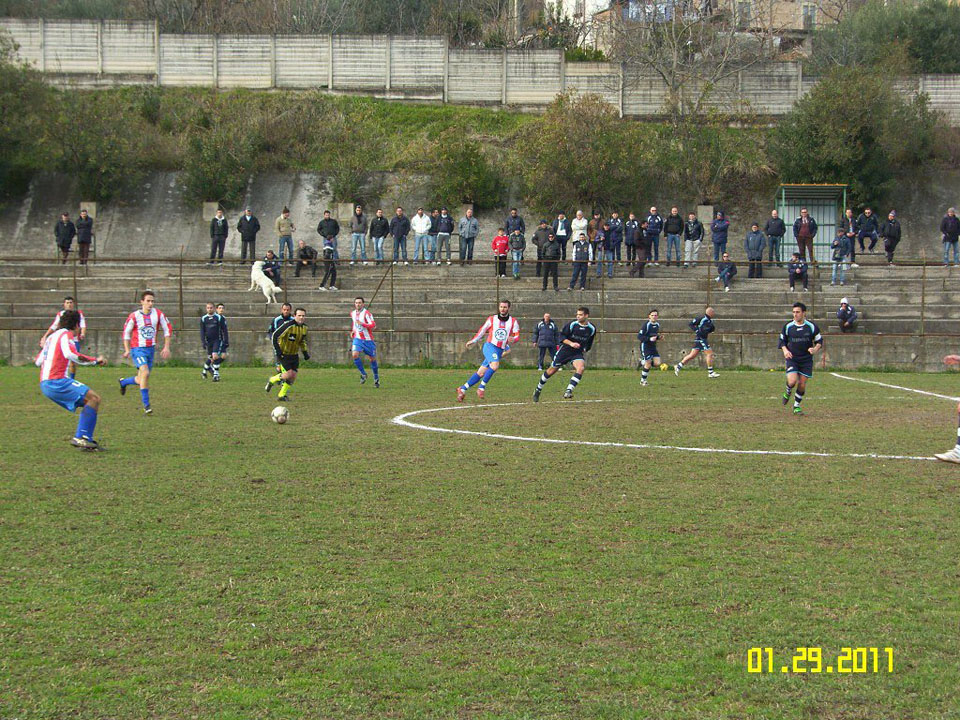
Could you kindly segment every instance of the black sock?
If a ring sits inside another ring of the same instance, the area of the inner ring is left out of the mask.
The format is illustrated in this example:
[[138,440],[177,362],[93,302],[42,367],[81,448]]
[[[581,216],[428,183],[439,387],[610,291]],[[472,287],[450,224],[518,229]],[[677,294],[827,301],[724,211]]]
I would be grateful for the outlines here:
[[576,373],[572,375],[572,376],[568,385],[567,390],[571,391],[576,388],[580,381],[582,377],[582,373]]

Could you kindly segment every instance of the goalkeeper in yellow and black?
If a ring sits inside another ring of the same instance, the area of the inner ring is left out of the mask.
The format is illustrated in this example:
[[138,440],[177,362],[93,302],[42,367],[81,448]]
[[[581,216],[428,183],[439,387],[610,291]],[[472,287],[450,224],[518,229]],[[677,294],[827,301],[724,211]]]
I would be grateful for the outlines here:
[[273,332],[271,338],[281,371],[270,378],[265,388],[266,392],[270,392],[277,383],[281,384],[277,399],[284,402],[288,401],[288,393],[297,376],[299,365],[299,355],[301,351],[305,360],[310,360],[306,342],[307,328],[304,323],[306,312],[304,308],[297,308],[293,316],[280,323]]

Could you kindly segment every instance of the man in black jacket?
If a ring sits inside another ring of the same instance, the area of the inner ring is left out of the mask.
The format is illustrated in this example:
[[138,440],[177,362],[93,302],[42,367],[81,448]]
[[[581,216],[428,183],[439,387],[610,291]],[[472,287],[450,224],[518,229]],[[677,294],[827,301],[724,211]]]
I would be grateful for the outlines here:
[[629,213],[628,219],[624,224],[624,243],[626,247],[626,260],[628,265],[632,265],[636,258],[636,251],[637,237],[640,231],[640,225],[634,213]]
[[858,240],[861,252],[864,252],[864,237],[870,237],[871,241],[867,250],[872,254],[879,238],[879,224],[878,219],[873,213],[871,208],[867,206],[857,219],[857,223],[859,227]]
[[218,264],[223,265],[223,254],[227,237],[229,233],[229,226],[222,209],[218,208],[215,215],[210,224],[211,252],[208,264],[213,265],[215,259],[218,260]]
[[75,225],[69,218],[69,213],[63,212],[55,227],[55,239],[62,256],[62,264],[66,264],[73,240],[77,233]]
[[298,242],[297,264],[296,264],[295,277],[299,277],[303,267],[310,266],[312,273],[312,277],[316,277],[318,252],[313,248],[305,243],[301,238]]
[[454,228],[454,221],[447,208],[442,207],[437,222],[437,251],[435,257],[435,261],[438,266],[441,264],[441,254],[446,250],[446,264],[451,265],[451,241]]
[[79,218],[76,224],[77,238],[79,253],[79,263],[86,266],[92,241],[92,234],[93,220],[90,218],[86,209],[81,209]]
[[558,273],[562,250],[561,246],[552,232],[548,232],[547,240],[543,245],[541,249],[542,257],[543,280],[542,291],[546,291],[547,288],[548,278],[553,277],[553,287],[556,293],[559,291],[558,284]]
[[543,361],[546,354],[551,359],[558,348],[560,342],[558,326],[553,322],[549,313],[545,313],[542,320],[536,327],[533,334],[533,345],[538,348],[538,371],[543,371]]
[[331,239],[330,243],[334,250],[334,261],[339,259],[337,243],[337,237],[340,231],[340,227],[338,221],[332,218],[329,209],[323,212],[323,217],[318,224],[317,231],[323,240]]
[[241,263],[246,262],[249,252],[249,261],[251,265],[254,261],[256,256],[256,237],[261,228],[257,217],[253,215],[250,207],[247,207],[244,214],[240,218],[236,228],[240,235],[241,241]]
[[550,234],[546,220],[541,220],[536,231],[534,231],[532,242],[536,249],[536,255],[537,259],[536,268],[536,277],[540,277],[542,272],[543,247],[546,243]]
[[704,228],[694,212],[690,212],[683,231],[685,243],[684,252],[684,268],[692,267],[696,267],[699,251],[701,247],[704,236]]
[[776,209],[771,211],[771,216],[766,222],[763,231],[769,242],[769,256],[768,258],[770,262],[776,261],[778,265],[782,267],[782,242],[786,232],[786,227],[784,221],[780,218]]
[[943,262],[945,266],[949,265],[949,253],[952,247],[954,265],[958,264],[958,240],[960,240],[960,218],[957,217],[955,208],[949,208],[940,225],[940,232],[942,233],[943,249]]
[[404,213],[403,208],[398,206],[396,209],[395,217],[391,219],[389,226],[390,234],[393,238],[393,265],[398,264],[398,259],[402,250],[402,260],[404,265],[409,265],[407,258],[407,236],[411,229],[411,223],[408,217]]
[[370,223],[369,233],[373,246],[376,266],[382,264],[384,260],[383,251],[384,238],[389,234],[390,228],[390,223],[384,216],[383,209],[378,209],[374,218]]
[[276,256],[272,250],[268,250],[263,260],[263,265],[262,270],[265,276],[269,278],[275,285],[279,286],[282,280],[281,275],[281,262]]
[[895,250],[901,238],[901,225],[897,219],[895,210],[890,210],[887,221],[883,223],[880,234],[883,238],[886,258],[889,265],[893,265],[893,258]]
[[684,230],[684,222],[677,207],[672,207],[670,213],[664,222],[664,232],[667,241],[666,258],[666,264],[669,268],[672,248],[675,257],[676,267],[680,267],[680,238]]

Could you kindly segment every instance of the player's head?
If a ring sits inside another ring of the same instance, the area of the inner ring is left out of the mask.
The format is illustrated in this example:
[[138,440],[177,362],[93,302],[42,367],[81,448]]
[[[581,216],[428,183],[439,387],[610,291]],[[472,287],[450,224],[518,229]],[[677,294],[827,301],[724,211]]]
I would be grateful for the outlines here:
[[648,317],[652,322],[656,322],[658,320],[659,314],[657,309],[653,309],[649,312]]
[[581,306],[577,308],[576,315],[577,321],[582,324],[587,322],[590,313],[589,309],[585,306]]
[[292,305],[286,302],[281,305],[281,315],[286,318],[289,318],[292,312]]
[[63,310],[72,310],[76,309],[76,302],[74,296],[66,296],[63,301]]
[[224,311],[225,307],[223,303],[219,303],[216,305],[216,309],[217,313],[222,315]]
[[213,303],[211,302],[207,302],[205,308],[206,308],[206,312],[208,315],[214,313],[215,307]]
[[146,312],[152,308],[154,304],[155,298],[154,293],[150,290],[146,290],[141,293],[140,300],[142,310]]
[[550,313],[544,313],[543,318],[544,323],[548,323],[551,321],[551,317]]
[[510,311],[511,307],[511,302],[508,300],[501,300],[498,305],[498,310],[500,318],[505,318],[509,316]]
[[297,324],[302,324],[305,320],[306,314],[306,310],[303,308],[297,308],[294,314],[294,319]]
[[796,322],[802,322],[805,318],[805,314],[807,310],[806,305],[801,302],[795,302],[792,307],[792,313],[793,317]]
[[710,306],[709,306],[705,308],[705,312],[704,313],[707,317],[712,319],[715,315],[715,313],[714,309]]
[[360,310],[364,308],[365,300],[362,296],[357,296],[354,301],[354,305],[356,310]]
[[68,309],[61,314],[59,322],[59,328],[63,329],[74,330],[79,326],[80,316],[76,310]]

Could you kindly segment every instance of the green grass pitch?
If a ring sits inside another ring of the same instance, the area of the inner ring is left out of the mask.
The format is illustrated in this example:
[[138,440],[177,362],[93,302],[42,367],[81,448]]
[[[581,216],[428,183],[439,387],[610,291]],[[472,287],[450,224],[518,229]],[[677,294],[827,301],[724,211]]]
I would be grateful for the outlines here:
[[[960,467],[935,462],[848,457],[853,453],[925,456],[948,449],[954,440],[955,402],[818,373],[810,384],[802,418],[781,407],[782,373],[729,371],[710,381],[702,369],[652,374],[649,388],[632,371],[587,371],[573,402],[560,401],[568,372],[551,379],[538,406],[529,400],[539,374],[532,370],[503,370],[491,382],[483,408],[471,392],[463,409],[411,416],[410,421],[436,427],[530,437],[709,448],[827,452],[832,457],[734,454],[534,442],[410,429],[390,422],[400,412],[455,406],[454,388],[470,374],[465,370],[384,370],[382,389],[359,385],[355,370],[305,368],[294,388],[287,426],[270,422],[275,401],[262,390],[270,370],[224,366],[221,384],[201,380],[199,369],[159,367],[152,378],[153,416],[143,416],[136,387],[120,398],[114,369],[81,368],[80,377],[105,397],[97,434],[108,450],[87,454],[68,446],[77,420],[41,396],[35,368],[0,368],[0,718],[947,718],[960,716]],[[892,647],[894,670],[829,673],[843,647]],[[947,395],[960,394],[954,375],[880,374],[855,376]],[[799,647],[822,647],[824,672],[782,672]],[[748,652],[752,647],[772,647],[772,672],[748,673]]]

